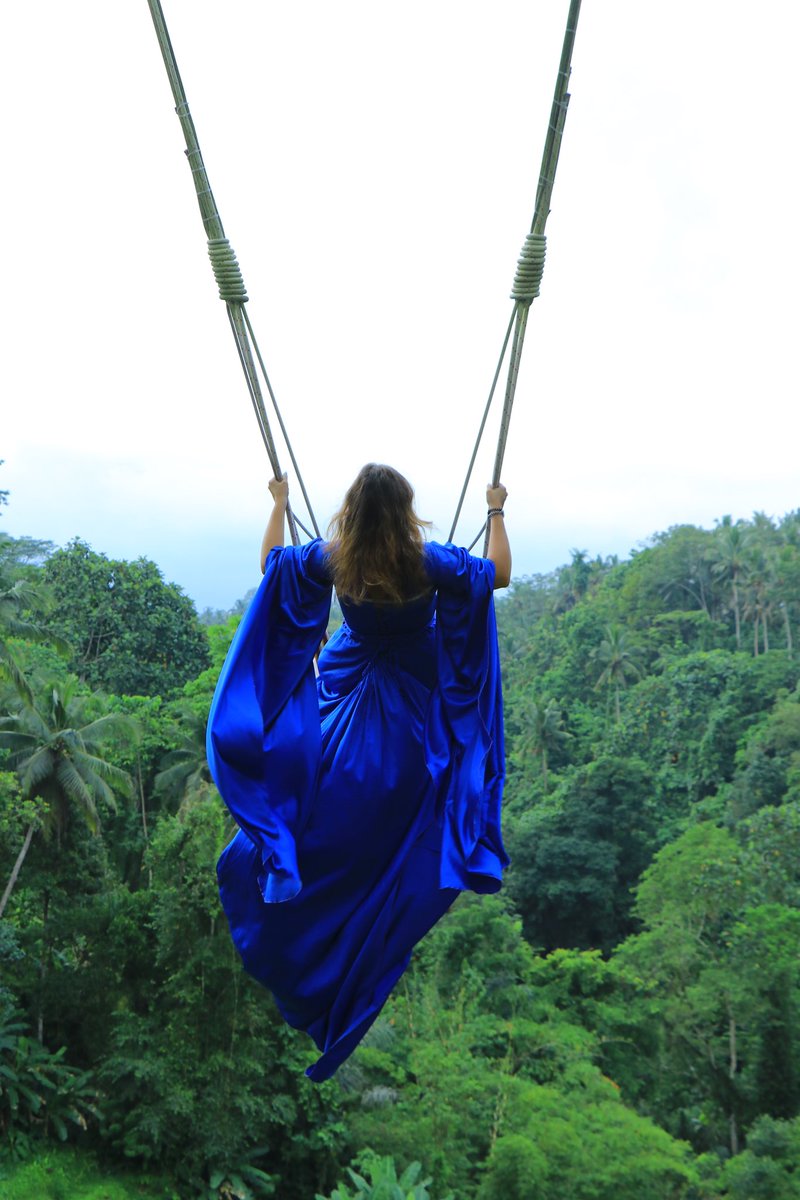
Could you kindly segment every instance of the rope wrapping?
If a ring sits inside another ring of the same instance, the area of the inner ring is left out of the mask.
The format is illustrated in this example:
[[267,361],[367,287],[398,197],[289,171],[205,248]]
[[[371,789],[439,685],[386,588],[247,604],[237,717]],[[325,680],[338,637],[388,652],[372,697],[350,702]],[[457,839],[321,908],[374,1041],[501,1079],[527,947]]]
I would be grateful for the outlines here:
[[512,299],[521,303],[530,303],[539,296],[546,255],[546,238],[544,234],[528,233],[519,257],[511,295]]
[[221,300],[230,303],[242,304],[247,302],[248,298],[243,279],[236,255],[228,239],[223,237],[208,240],[208,252]]
[[[264,443],[275,475],[280,478],[281,471],[264,404],[252,349],[258,360],[316,533],[318,528],[245,307],[248,298],[237,258],[227,238],[214,200],[162,10],[160,0],[147,0],[182,128],[198,204],[208,240],[208,251],[220,297],[225,303],[241,363]],[[511,296],[514,306],[449,537],[454,535],[513,327],[513,342],[492,482],[499,484],[529,311],[532,301],[539,296],[546,252],[545,229],[570,96],[568,91],[573,45],[582,0],[569,0],[569,12],[539,177],[533,221],[518,260]],[[288,509],[289,528],[294,545],[299,541],[294,514]]]
[[[185,141],[185,150],[208,243],[208,251],[221,299],[225,304],[230,325],[261,435],[273,473],[278,479],[283,474],[268,419],[258,372],[253,354],[254,349],[297,476],[314,531],[319,535],[319,529],[264,364],[245,306],[248,298],[237,258],[227,238],[213,195],[161,6],[160,0],[147,0]],[[298,525],[311,537],[305,525],[296,520],[291,504],[287,508],[287,521],[292,544],[299,545]]]
[[[500,481],[528,317],[532,301],[539,296],[546,251],[544,231],[550,208],[550,204],[570,97],[568,87],[571,74],[571,60],[582,0],[569,0],[569,11],[539,175],[533,220],[519,257],[511,295],[515,305],[466,475],[450,534],[450,541],[454,538],[456,528],[495,390],[498,375],[504,361],[512,327],[514,332],[496,454],[491,480],[495,487]],[[485,533],[484,556],[488,548],[488,528],[484,526]],[[481,538],[479,533],[472,546]]]

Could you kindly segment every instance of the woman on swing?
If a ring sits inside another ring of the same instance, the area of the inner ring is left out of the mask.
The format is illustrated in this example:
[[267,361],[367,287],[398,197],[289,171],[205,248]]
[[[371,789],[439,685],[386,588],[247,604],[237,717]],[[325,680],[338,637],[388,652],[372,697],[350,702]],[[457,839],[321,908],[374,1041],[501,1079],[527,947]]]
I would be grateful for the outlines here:
[[[507,861],[499,829],[503,766],[502,700],[492,592],[510,582],[511,557],[503,516],[506,488],[487,488],[489,543],[485,560],[449,544],[425,543],[410,484],[391,467],[368,463],[357,476],[332,523],[330,541],[284,548],[284,519],[289,496],[286,478],[269,482],[274,503],[261,546],[264,579],[237,633],[222,672],[209,718],[208,757],[215,781],[240,830],[222,854],[218,868],[221,895],[235,944],[249,973],[271,990],[286,1021],[312,1035],[322,1055],[306,1072],[315,1082],[329,1078],[365,1035],[407,964],[414,946],[451,905],[459,890],[497,891]],[[328,624],[332,587],[336,588],[345,621],[313,663]]]

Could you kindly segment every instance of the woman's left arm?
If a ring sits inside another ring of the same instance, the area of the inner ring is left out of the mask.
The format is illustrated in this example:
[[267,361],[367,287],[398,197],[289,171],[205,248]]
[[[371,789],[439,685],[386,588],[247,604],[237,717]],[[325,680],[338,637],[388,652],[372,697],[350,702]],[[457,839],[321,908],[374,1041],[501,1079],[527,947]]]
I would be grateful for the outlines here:
[[488,485],[486,495],[489,508],[487,518],[489,537],[486,557],[494,562],[496,571],[494,586],[495,590],[507,587],[511,581],[512,558],[504,517],[504,505],[507,495],[507,489],[500,483],[497,487]]
[[271,549],[275,547],[284,547],[284,530],[285,516],[288,503],[288,482],[286,474],[280,480],[273,478],[268,484],[274,503],[262,540],[260,562],[262,574],[265,570],[266,560]]

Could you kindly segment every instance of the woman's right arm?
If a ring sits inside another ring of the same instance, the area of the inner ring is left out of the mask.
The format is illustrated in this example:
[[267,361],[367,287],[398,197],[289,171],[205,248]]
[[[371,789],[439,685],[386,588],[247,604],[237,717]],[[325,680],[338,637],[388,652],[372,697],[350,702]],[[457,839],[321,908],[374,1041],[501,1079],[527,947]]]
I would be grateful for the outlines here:
[[[510,546],[502,510],[508,493],[504,485],[500,484],[496,487],[487,486],[486,496],[489,513],[487,518],[489,537],[486,557],[495,564],[495,590],[507,587],[511,580],[511,571],[512,563]],[[501,511],[492,514],[492,509]]]
[[269,483],[269,489],[273,499],[273,509],[271,513],[262,539],[260,561],[262,575],[265,571],[266,560],[272,548],[284,546],[284,524],[286,511],[288,503],[288,483],[286,473],[280,480],[273,478]]

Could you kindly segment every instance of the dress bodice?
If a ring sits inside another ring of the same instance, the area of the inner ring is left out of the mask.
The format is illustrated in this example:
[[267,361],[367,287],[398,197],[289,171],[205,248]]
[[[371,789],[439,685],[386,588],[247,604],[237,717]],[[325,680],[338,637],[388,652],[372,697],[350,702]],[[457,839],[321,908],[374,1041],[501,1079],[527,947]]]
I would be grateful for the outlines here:
[[345,622],[351,631],[361,637],[403,635],[419,631],[429,625],[433,619],[435,604],[435,593],[431,592],[421,597],[400,605],[382,603],[368,602],[353,604],[341,599],[340,604]]

